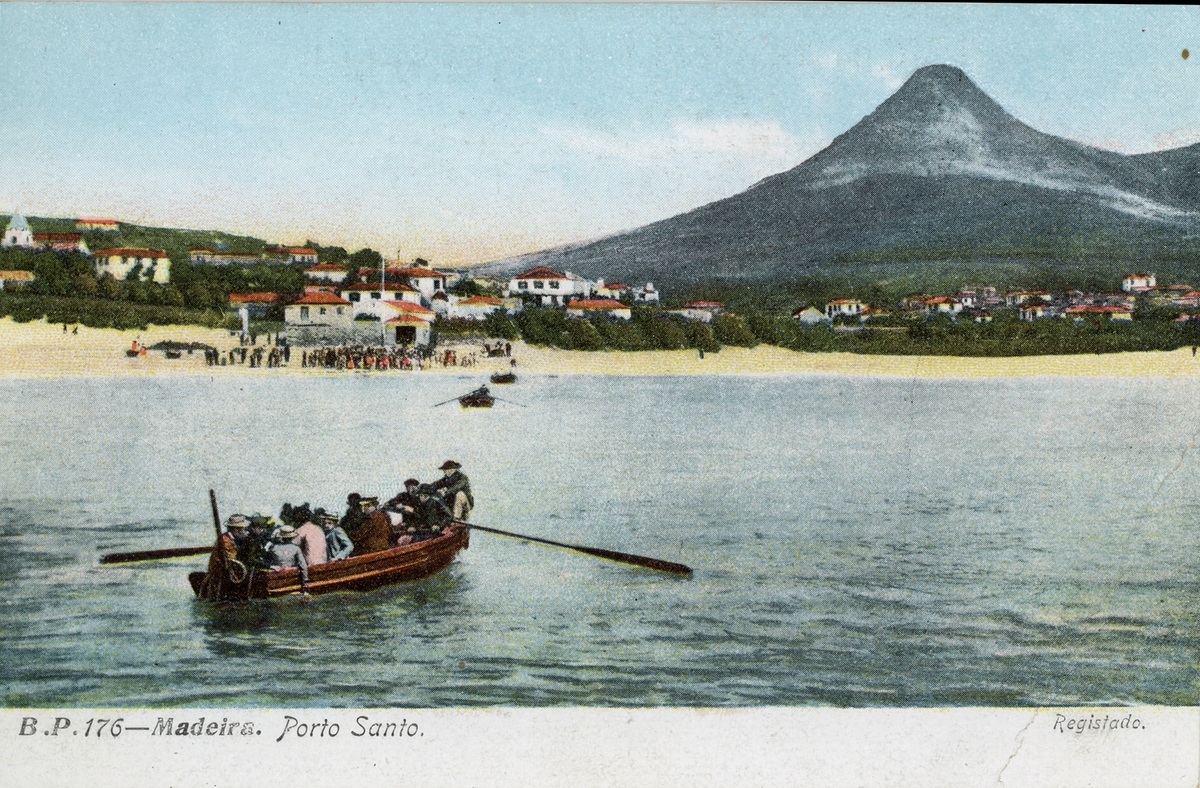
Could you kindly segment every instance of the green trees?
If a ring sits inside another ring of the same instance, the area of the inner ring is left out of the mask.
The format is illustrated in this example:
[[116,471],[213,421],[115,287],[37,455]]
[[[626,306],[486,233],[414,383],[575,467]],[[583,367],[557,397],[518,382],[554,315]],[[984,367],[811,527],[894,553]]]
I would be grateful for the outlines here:
[[715,317],[712,322],[712,333],[716,341],[726,345],[746,347],[753,347],[758,344],[758,338],[737,315],[727,313]]

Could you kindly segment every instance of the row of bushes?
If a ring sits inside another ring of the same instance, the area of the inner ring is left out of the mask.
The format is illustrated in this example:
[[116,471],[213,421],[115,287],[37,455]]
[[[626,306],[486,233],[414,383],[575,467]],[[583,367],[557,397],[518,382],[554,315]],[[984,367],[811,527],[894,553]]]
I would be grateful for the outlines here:
[[237,316],[217,310],[200,310],[174,306],[150,305],[91,298],[66,298],[25,294],[0,294],[0,317],[7,316],[18,322],[28,322],[44,318],[50,323],[77,324],[95,328],[135,329],[144,330],[150,325],[196,325],[233,330],[240,327]]

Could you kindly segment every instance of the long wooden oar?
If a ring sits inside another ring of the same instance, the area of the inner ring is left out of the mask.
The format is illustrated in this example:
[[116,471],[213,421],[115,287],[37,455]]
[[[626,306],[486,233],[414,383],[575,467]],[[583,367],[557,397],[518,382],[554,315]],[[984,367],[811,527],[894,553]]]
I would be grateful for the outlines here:
[[530,536],[494,528],[463,522],[468,528],[566,549],[606,559],[679,575],[691,576],[693,570],[685,565],[637,555],[583,546],[568,544],[537,537]]
[[99,561],[103,564],[112,564],[162,559],[210,553],[213,548],[212,544],[203,546],[174,548],[122,553],[104,554]]

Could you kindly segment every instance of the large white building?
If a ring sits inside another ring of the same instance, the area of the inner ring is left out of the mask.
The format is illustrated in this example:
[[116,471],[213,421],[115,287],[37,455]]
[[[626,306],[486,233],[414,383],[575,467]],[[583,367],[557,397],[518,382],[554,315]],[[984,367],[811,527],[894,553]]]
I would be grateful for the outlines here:
[[512,296],[527,297],[535,301],[538,306],[564,306],[573,299],[589,299],[592,291],[590,282],[569,272],[561,273],[545,266],[539,266],[514,276],[509,282],[507,293]]
[[107,273],[117,280],[124,280],[136,266],[141,265],[139,280],[144,281],[150,279],[157,284],[168,284],[170,280],[170,260],[165,251],[140,248],[114,248],[98,250],[94,253],[94,268],[96,276],[100,277]]

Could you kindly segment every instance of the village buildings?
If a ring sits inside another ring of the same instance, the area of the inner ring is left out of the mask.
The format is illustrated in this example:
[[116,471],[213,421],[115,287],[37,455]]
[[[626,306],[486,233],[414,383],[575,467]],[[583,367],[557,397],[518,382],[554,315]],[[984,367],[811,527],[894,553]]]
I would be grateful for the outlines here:
[[114,248],[97,250],[93,253],[95,275],[99,277],[110,275],[119,281],[124,280],[136,269],[140,281],[150,280],[158,284],[168,284],[170,280],[170,258],[164,250],[136,248]]
[[565,306],[570,300],[591,298],[592,287],[590,282],[569,272],[560,273],[546,266],[539,266],[510,278],[507,291],[509,295],[530,299],[538,306]]

